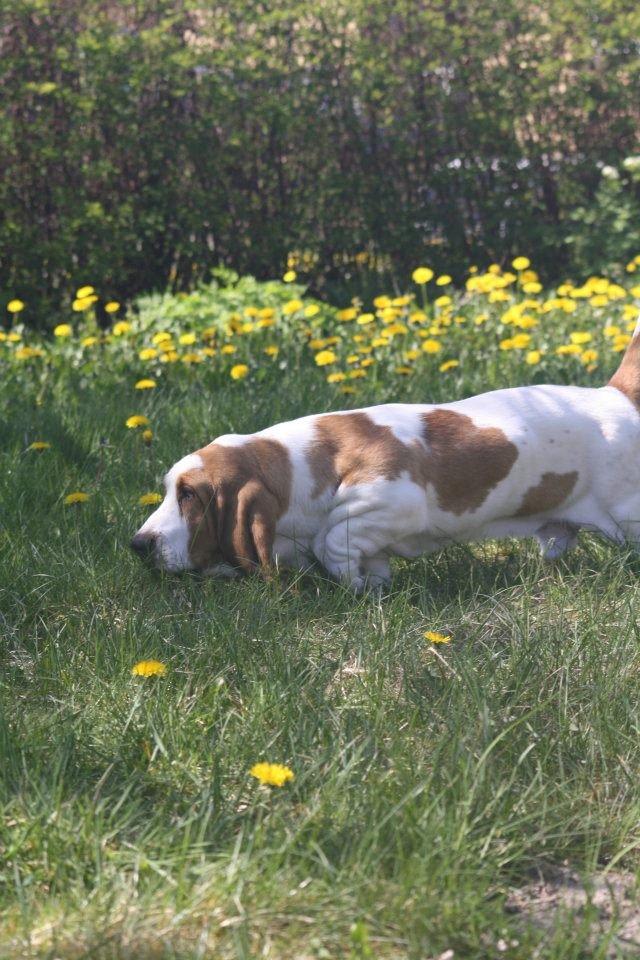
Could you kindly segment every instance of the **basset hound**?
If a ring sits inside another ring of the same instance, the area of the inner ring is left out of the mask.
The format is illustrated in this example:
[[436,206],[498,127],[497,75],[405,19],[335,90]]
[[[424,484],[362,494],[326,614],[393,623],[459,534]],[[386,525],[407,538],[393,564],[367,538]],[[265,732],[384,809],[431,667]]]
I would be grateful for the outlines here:
[[618,370],[606,387],[597,388],[543,385],[497,390],[447,404],[386,404],[358,410],[307,416],[247,435],[227,434],[178,461],[165,476],[165,499],[134,536],[131,548],[167,571],[194,570],[213,575],[230,575],[278,565],[304,567],[318,561],[331,576],[359,591],[389,583],[391,555],[411,558],[454,542],[507,537],[536,537],[546,558],[557,557],[574,543],[580,527],[599,532],[616,542],[640,541],[640,322]]

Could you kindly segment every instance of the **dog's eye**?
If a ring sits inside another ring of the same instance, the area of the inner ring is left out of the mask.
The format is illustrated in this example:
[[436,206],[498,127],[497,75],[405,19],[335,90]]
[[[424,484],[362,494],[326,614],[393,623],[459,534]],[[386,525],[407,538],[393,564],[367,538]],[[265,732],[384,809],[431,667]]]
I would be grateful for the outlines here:
[[195,492],[192,488],[185,486],[180,489],[178,496],[178,501],[181,505],[183,502],[187,502],[191,500],[195,497]]

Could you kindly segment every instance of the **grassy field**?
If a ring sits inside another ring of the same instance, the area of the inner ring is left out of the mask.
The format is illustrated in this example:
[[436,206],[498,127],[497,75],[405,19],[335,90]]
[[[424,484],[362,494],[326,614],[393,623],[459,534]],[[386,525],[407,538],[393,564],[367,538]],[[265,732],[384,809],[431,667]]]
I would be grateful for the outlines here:
[[[148,297],[106,337],[92,327],[92,293],[78,298],[51,338],[31,337],[19,322],[29,311],[18,308],[0,346],[0,592],[2,663],[0,682],[0,956],[10,958],[272,958],[276,960],[402,958],[597,958],[638,955],[635,907],[640,832],[639,561],[634,554],[585,535],[568,559],[544,566],[531,542],[484,543],[396,565],[389,595],[355,597],[320,574],[223,582],[160,575],[144,568],[128,550],[128,541],[150,508],[139,503],[178,457],[229,430],[248,432],[296,415],[390,400],[442,401],[510,384],[546,381],[600,385],[618,364],[638,307],[640,288],[601,280],[546,293],[521,270],[473,275],[467,290],[424,297],[425,283],[404,296],[339,311],[307,300],[294,284],[239,282],[180,297]],[[264,760],[287,764],[296,778],[281,788],[262,786],[248,771]],[[167,665],[164,677],[132,677],[134,663],[152,657]],[[424,631],[438,631],[450,642],[431,644]],[[86,493],[86,502],[65,503],[70,493]],[[133,414],[150,421],[128,429]]]

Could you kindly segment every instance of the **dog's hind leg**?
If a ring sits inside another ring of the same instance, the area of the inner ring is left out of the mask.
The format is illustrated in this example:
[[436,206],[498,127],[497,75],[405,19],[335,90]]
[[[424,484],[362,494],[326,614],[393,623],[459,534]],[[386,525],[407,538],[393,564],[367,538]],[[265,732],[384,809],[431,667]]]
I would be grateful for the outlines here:
[[579,529],[575,524],[564,521],[550,521],[536,530],[535,536],[540,546],[542,557],[546,560],[556,559],[574,546],[576,542]]

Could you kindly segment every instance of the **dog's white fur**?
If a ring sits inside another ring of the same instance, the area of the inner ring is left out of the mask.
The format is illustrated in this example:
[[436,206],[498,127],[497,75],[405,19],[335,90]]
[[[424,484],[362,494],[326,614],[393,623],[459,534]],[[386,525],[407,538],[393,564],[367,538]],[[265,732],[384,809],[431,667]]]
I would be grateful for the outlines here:
[[[502,537],[537,537],[545,556],[556,556],[572,545],[580,528],[596,531],[617,542],[640,540],[640,416],[637,406],[620,388],[610,385],[595,389],[566,386],[532,386],[494,391],[444,405],[385,404],[361,411],[377,425],[387,427],[402,444],[421,446],[429,456],[429,437],[425,438],[424,415],[445,410],[470,418],[475,428],[497,428],[517,450],[517,456],[506,476],[491,489],[477,507],[456,512],[445,508],[433,484],[416,482],[406,470],[391,480],[382,475],[362,483],[336,483],[315,496],[310,450],[320,421],[335,414],[311,416],[275,425],[256,434],[219,436],[209,447],[226,448],[248,444],[259,438],[279,443],[287,451],[292,471],[287,510],[278,518],[272,550],[274,563],[302,567],[316,559],[332,576],[358,590],[390,581],[389,556],[413,557],[451,543]],[[176,498],[176,484],[185,470],[203,467],[202,455],[191,454],[173,466],[165,478],[166,498],[141,528],[137,535],[153,535],[157,542],[155,558],[159,566],[175,571],[190,568],[189,532]],[[524,494],[551,471],[554,475],[577,474],[574,486],[560,505],[532,515],[517,516]],[[227,564],[219,564],[212,573],[234,572]]]

